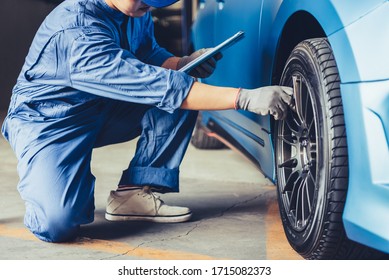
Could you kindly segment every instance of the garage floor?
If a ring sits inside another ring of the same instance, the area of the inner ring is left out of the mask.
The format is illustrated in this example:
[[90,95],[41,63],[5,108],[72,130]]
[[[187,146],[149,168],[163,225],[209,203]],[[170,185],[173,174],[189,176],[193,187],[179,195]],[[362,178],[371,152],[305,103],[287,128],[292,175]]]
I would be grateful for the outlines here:
[[95,195],[96,201],[95,221],[91,224],[82,227],[80,238],[74,242],[63,244],[50,244],[37,240],[23,225],[24,205],[16,190],[17,181],[16,160],[11,149],[4,139],[0,136],[0,175],[1,181],[0,210],[0,259],[9,260],[38,259],[42,260],[61,259],[105,259],[188,260],[227,259],[274,260],[301,259],[290,247],[285,238],[279,218],[276,197],[275,187],[249,162],[239,154],[231,150],[202,151],[190,146],[181,169],[181,193],[162,195],[165,202],[190,207],[195,214],[190,222],[178,224],[157,224],[138,222],[125,222],[117,223],[109,222],[104,219],[105,201],[110,190],[114,189],[122,171],[126,167],[135,149],[135,142],[111,146],[95,150],[92,162],[93,172],[97,179]]

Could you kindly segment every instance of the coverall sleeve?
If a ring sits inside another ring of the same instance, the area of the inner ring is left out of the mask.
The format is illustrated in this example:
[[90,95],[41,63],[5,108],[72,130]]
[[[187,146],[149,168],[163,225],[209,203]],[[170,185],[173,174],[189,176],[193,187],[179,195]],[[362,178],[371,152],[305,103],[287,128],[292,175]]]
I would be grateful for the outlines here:
[[70,49],[69,60],[69,76],[71,87],[89,93],[108,98],[130,102],[145,104],[157,107],[164,111],[171,112],[180,107],[183,101],[188,94],[194,81],[193,78],[186,74],[143,63],[130,52],[121,48],[112,38],[112,34],[107,30],[90,27],[84,31],[82,36],[77,37],[74,41]]

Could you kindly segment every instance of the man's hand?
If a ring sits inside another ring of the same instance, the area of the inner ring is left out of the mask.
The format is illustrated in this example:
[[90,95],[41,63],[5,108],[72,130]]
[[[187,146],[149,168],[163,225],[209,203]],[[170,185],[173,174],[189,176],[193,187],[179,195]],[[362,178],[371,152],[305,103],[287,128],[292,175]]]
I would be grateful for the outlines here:
[[[210,76],[214,71],[216,67],[217,60],[221,59],[222,57],[221,53],[218,54],[204,62],[192,70],[189,74],[194,77],[197,78],[206,78]],[[197,51],[196,51],[189,56],[185,56],[181,58],[178,62],[177,66],[177,70],[181,69],[183,67],[187,64],[194,60],[201,55],[206,52],[207,52],[208,49],[201,49]]]
[[249,111],[255,113],[263,115],[272,114],[276,120],[286,118],[288,106],[293,106],[292,101],[293,89],[289,87],[279,86],[269,86],[251,90],[241,89],[237,96],[236,105],[236,109],[241,109]]

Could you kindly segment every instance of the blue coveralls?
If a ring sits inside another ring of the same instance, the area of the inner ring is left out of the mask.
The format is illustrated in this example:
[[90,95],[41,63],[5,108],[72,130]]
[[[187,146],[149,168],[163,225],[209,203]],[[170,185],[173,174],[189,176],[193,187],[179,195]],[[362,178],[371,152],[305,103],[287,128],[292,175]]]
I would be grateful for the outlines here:
[[183,73],[159,67],[171,54],[156,44],[153,33],[153,25],[150,13],[140,18],[129,18],[108,6],[104,0],[67,0],[57,7],[44,21],[36,34],[12,95],[9,111],[2,128],[2,133],[14,150],[18,160],[18,171],[20,179],[18,189],[26,205],[25,224],[40,239],[53,242],[65,241],[75,237],[80,225],[92,222],[94,218],[94,188],[95,178],[91,172],[90,162],[93,148],[131,140],[140,135],[135,155],[127,170],[123,171],[119,185],[147,185],[165,187],[164,191],[178,191],[179,166],[187,148],[198,112],[178,109],[190,90],[195,79]]

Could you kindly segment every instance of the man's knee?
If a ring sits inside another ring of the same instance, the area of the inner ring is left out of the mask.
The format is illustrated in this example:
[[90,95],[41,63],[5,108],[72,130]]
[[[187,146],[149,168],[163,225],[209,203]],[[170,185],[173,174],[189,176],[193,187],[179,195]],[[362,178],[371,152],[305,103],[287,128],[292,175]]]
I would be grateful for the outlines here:
[[53,242],[57,243],[70,241],[77,237],[79,227],[80,226],[74,223],[72,211],[57,213],[59,212],[51,213],[38,213],[28,208],[25,217],[25,224],[34,235],[41,240],[48,242]]

